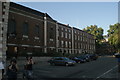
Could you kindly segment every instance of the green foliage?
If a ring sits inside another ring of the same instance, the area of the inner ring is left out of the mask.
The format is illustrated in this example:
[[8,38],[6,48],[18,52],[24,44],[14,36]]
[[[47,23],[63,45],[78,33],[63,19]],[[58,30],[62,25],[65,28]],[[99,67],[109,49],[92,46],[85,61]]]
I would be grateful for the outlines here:
[[111,25],[109,26],[109,30],[107,31],[108,33],[108,39],[109,43],[115,47],[115,48],[120,49],[120,45],[119,47],[120,43],[119,36],[120,38],[119,34],[120,30],[119,26],[120,28],[120,23],[115,23],[117,24]]
[[83,29],[83,31],[87,31],[86,32],[91,34],[94,35],[94,39],[96,40],[96,43],[100,44],[102,39],[103,39],[103,31],[104,31],[101,27],[97,27],[97,25],[90,25],[92,26],[87,26],[87,27]]

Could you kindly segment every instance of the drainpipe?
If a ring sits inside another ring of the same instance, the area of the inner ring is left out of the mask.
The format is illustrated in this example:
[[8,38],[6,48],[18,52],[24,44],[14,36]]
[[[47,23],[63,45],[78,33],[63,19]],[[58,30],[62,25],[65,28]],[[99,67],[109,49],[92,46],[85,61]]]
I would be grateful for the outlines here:
[[44,22],[44,53],[47,53],[47,18],[45,13]]

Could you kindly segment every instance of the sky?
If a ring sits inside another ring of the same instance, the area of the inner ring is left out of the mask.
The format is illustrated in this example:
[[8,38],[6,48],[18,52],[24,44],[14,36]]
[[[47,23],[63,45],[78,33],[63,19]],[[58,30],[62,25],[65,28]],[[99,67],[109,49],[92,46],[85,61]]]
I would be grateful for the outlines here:
[[108,28],[109,30],[109,25],[112,25],[118,22],[118,2],[17,2],[17,3],[28,7],[44,13],[48,13],[53,19],[61,23],[65,24],[69,24],[70,26],[75,27],[81,29],[82,29],[88,26],[93,25],[97,25],[98,27],[102,27],[104,30],[104,35],[108,34],[107,33]]

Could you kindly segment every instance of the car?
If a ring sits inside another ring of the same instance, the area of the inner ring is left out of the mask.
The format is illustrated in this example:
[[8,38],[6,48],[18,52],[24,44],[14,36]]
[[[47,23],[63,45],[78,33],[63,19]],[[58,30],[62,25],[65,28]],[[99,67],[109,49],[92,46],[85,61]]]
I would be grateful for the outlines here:
[[54,57],[47,62],[50,63],[52,65],[66,65],[64,66],[75,65],[76,63],[76,62],[66,57]]
[[74,58],[69,58],[71,59],[75,61],[77,62],[75,63],[84,63],[86,61],[82,58],[78,57],[72,57]]
[[85,57],[87,62],[91,61],[91,59],[90,54],[86,54],[84,55]]
[[116,58],[120,58],[120,53],[116,53],[112,56]]
[[89,62],[90,60],[89,56],[84,54],[85,55],[81,55],[77,57],[80,58],[84,60],[85,62]]
[[91,61],[92,60],[97,60],[98,59],[98,55],[96,54],[90,54]]

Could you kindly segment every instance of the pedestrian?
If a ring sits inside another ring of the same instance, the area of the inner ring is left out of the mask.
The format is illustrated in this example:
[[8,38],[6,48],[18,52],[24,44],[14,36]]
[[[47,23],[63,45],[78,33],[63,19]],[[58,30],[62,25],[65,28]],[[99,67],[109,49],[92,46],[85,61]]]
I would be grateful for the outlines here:
[[17,64],[15,60],[11,60],[10,63],[10,64],[7,68],[7,76],[8,80],[17,80],[17,76],[18,68]]
[[2,80],[4,76],[3,77],[4,73],[4,64],[2,60],[0,63],[0,68],[2,71],[2,76],[1,80]]
[[24,68],[23,79],[25,77],[29,79],[33,78],[33,66],[34,62],[32,58],[33,57],[28,57],[27,60],[26,65],[25,63]]
[[17,60],[18,57],[18,53],[16,51],[15,53],[15,57]]
[[17,60],[16,57],[12,57],[11,62],[13,61],[14,62],[17,64]]
[[4,77],[5,79],[5,62],[2,58],[3,69],[2,70],[2,80],[3,80]]

